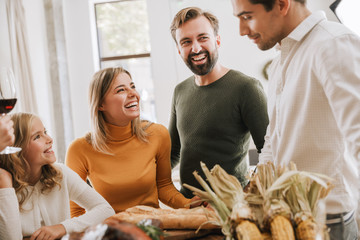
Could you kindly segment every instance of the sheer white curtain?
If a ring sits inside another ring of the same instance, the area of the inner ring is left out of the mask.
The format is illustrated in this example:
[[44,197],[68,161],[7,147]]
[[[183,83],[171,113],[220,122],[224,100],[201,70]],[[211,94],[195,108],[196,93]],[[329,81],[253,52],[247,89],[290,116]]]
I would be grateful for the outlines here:
[[17,92],[18,104],[17,109],[22,111],[29,112],[36,114],[38,113],[34,89],[34,85],[29,54],[28,45],[27,32],[25,20],[25,16],[24,9],[22,5],[22,0],[6,0],[6,7],[8,23],[9,36],[11,56],[12,67],[17,80],[17,86],[18,84]]

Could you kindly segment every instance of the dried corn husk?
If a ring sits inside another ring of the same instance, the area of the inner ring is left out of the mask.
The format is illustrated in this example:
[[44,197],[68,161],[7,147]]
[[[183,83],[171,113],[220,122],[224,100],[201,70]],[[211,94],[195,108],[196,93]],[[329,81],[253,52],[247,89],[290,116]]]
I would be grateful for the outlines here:
[[[251,210],[247,203],[242,187],[237,178],[226,173],[219,165],[215,165],[211,171],[209,171],[205,164],[201,162],[201,167],[207,179],[211,186],[211,189],[204,180],[199,176],[197,172],[192,173],[205,191],[202,191],[186,184],[183,186],[193,191],[195,195],[208,202],[217,212],[219,223],[222,227],[222,230],[227,239],[233,239],[233,226],[235,226],[235,233],[238,239],[261,239],[261,233],[253,222],[251,222],[254,218]],[[243,226],[252,226],[248,228]]]
[[250,179],[250,188],[246,198],[255,213],[255,216],[262,231],[266,231],[270,229],[273,239],[285,239],[283,240],[295,239],[293,228],[291,221],[291,212],[289,207],[285,201],[281,192],[281,189],[270,189],[275,181],[288,170],[286,168],[280,167],[276,169],[272,162],[268,162],[266,163],[257,165],[257,171]]
[[[225,203],[213,192],[206,182],[202,179],[200,175],[195,171],[194,176],[200,184],[204,189],[206,191],[203,191],[195,187],[191,186],[187,184],[183,184],[184,186],[185,187],[192,191],[195,195],[199,196],[202,200],[207,201],[213,208],[216,212],[214,216],[215,219],[217,219],[217,224],[218,224],[222,227],[222,231],[225,236],[227,240],[232,238],[232,234],[230,220],[230,216],[231,212],[227,207]],[[212,213],[208,211],[206,211],[210,214]]]

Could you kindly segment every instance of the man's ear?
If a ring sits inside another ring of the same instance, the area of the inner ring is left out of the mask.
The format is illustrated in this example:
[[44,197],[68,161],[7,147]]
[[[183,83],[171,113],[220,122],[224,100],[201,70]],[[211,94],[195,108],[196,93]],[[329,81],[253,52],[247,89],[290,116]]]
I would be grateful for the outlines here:
[[280,13],[284,16],[287,15],[288,12],[290,8],[291,4],[291,1],[293,0],[277,0]]

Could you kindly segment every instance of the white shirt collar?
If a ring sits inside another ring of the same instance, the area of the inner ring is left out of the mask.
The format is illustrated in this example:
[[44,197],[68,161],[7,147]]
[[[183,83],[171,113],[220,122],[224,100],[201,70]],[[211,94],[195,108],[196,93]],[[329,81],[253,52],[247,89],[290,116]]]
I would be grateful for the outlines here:
[[[280,41],[283,44],[284,41],[288,41],[288,39],[298,41],[302,40],[305,35],[310,32],[313,27],[319,23],[319,22],[327,19],[324,11],[318,11],[313,13],[301,22],[287,37]],[[276,47],[276,50],[281,50],[281,45],[277,43]]]
[[321,21],[325,20],[327,19],[324,11],[318,11],[314,13],[313,13],[305,19],[289,34],[287,38],[294,39],[292,40],[300,41],[307,33],[311,31],[311,29]]

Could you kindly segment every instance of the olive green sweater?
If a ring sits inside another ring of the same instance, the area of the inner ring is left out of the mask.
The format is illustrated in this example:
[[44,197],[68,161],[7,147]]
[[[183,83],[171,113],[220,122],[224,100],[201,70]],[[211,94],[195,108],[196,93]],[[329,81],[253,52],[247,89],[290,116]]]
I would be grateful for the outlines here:
[[[217,163],[230,174],[235,175],[244,186],[247,182],[245,176],[248,166],[247,161],[243,161],[247,154],[251,134],[259,153],[263,147],[265,134],[268,123],[268,117],[266,107],[266,98],[261,83],[257,80],[234,70],[231,70],[220,79],[206,86],[196,86],[194,75],[176,86],[173,97],[169,130],[172,142],[171,163],[174,168],[180,161],[180,176],[181,184],[185,183],[201,188],[193,175],[193,170],[197,171],[204,177],[203,173],[200,167],[200,161],[204,162],[210,170]],[[181,191],[187,198],[192,196],[191,191],[182,187]]]

